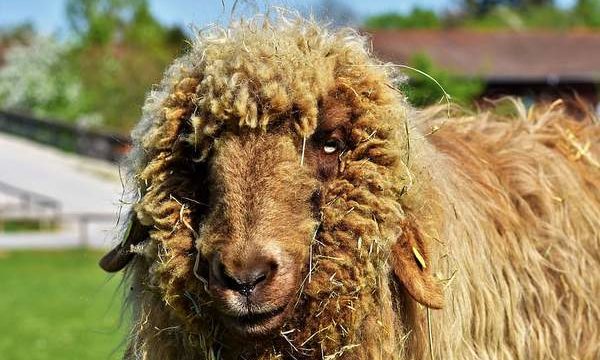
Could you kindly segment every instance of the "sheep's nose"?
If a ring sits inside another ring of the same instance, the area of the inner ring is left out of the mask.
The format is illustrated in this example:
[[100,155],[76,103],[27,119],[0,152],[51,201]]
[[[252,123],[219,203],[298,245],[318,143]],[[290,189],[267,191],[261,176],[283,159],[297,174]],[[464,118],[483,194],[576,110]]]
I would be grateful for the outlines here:
[[247,261],[241,261],[237,259],[230,264],[223,261],[221,256],[218,254],[212,259],[211,266],[212,277],[218,286],[235,291],[244,296],[250,296],[257,287],[264,283],[270,278],[277,267],[276,263],[270,259],[260,256],[253,257]]

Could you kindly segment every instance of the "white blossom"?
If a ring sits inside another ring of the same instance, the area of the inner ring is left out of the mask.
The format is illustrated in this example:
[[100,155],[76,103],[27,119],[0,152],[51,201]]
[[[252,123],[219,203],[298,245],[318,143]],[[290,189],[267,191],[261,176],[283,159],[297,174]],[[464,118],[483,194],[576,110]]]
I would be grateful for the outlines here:
[[61,43],[51,37],[38,36],[33,38],[29,44],[23,45],[16,45],[8,49],[5,55],[5,63],[0,69],[0,108],[29,112],[42,116],[70,116],[76,119],[80,117],[89,118],[99,116],[94,114],[80,114],[77,109],[81,109],[81,84],[74,71],[69,71],[65,58],[71,48],[69,44]]

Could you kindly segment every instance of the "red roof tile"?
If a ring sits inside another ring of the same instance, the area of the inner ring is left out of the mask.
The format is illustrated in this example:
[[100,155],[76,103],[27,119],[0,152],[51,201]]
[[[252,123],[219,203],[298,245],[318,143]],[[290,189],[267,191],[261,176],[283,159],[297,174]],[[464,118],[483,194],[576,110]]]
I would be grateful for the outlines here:
[[543,81],[555,79],[575,81],[600,81],[600,32],[583,31],[561,32],[542,31],[522,32],[506,31],[482,32],[463,30],[409,30],[405,31],[380,31],[372,33],[373,50],[382,60],[406,64],[415,53],[426,53],[437,65],[463,75],[472,76],[481,76],[489,80],[499,79],[521,81]]

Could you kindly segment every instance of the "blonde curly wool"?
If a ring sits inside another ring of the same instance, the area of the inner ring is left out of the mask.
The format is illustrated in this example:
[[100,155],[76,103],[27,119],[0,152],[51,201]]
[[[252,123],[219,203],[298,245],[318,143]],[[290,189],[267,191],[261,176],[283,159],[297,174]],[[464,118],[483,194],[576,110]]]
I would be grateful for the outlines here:
[[[136,247],[137,257],[128,268],[134,321],[126,359],[188,359],[247,358],[400,359],[423,358],[430,352],[438,359],[596,358],[600,352],[600,282],[597,275],[600,270],[600,169],[593,163],[599,156],[599,126],[573,121],[558,107],[514,120],[484,114],[446,119],[438,113],[413,114],[392,84],[394,75],[368,54],[364,38],[349,30],[331,32],[312,22],[298,18],[279,17],[272,21],[260,19],[198,34],[189,53],[173,63],[159,87],[148,96],[141,122],[133,133],[135,148],[131,157],[130,175],[139,198],[134,208],[140,223],[151,228],[148,241]],[[214,317],[197,254],[203,208],[199,179],[216,140],[224,132],[244,132],[254,128],[267,133],[272,125],[292,121],[297,145],[312,135],[317,127],[323,99],[333,92],[351,106],[352,120],[348,149],[341,159],[340,175],[327,186],[321,206],[321,225],[311,245],[311,266],[299,292],[298,306],[279,336],[251,350],[226,346],[225,332]],[[411,286],[392,277],[392,270],[401,278],[402,269],[392,269],[390,254],[398,239],[415,234],[408,251],[425,263],[422,271],[437,275],[444,283],[446,303],[442,311],[427,310],[415,302]]]
[[[442,235],[448,255],[442,258],[457,270],[447,289],[448,310],[433,316],[433,352],[445,358],[495,358],[594,359],[600,355],[600,308],[599,304],[600,280],[596,275],[600,265],[600,168],[596,162],[600,155],[600,126],[593,116],[583,121],[570,119],[560,101],[545,108],[533,108],[527,113],[521,102],[516,104],[518,117],[502,117],[487,113],[451,118],[431,139],[440,158],[440,171],[447,177],[435,180],[446,208],[445,225]],[[430,112],[423,115],[425,124],[438,117]]]

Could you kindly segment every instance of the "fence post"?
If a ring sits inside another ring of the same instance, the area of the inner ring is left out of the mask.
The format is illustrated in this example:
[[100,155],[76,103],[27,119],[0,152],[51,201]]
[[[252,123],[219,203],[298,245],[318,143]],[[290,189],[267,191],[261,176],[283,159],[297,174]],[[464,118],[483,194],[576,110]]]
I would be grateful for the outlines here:
[[85,249],[89,248],[88,229],[88,220],[86,216],[82,215],[78,217],[79,231],[79,238],[80,247],[84,248]]

